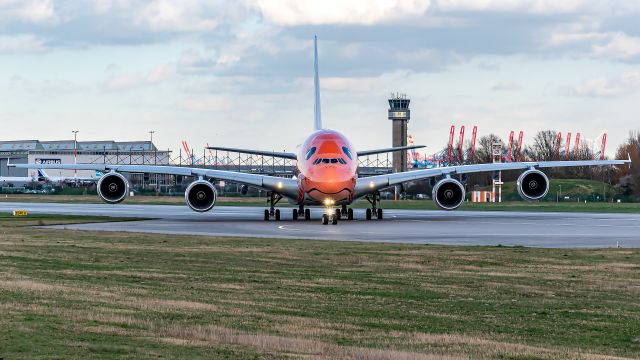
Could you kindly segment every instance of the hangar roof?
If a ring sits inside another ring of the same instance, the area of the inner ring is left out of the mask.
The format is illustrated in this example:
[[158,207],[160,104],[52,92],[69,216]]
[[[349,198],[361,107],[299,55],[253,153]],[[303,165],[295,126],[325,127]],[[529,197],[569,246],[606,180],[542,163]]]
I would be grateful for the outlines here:
[[[17,141],[0,141],[0,151],[25,151],[29,150],[54,151],[70,151],[74,149],[74,140],[41,141],[37,140],[19,140]],[[125,152],[130,151],[158,151],[157,147],[149,141],[139,141],[117,142],[110,140],[105,141],[79,141],[77,144],[77,151],[86,151],[117,150]]]

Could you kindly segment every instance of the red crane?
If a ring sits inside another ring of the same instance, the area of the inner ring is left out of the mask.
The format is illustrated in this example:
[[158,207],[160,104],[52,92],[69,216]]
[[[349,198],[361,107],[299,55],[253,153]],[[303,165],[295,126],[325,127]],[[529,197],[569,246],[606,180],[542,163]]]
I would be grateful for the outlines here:
[[561,144],[562,138],[562,133],[560,132],[557,133],[556,143],[555,158],[558,159],[559,159],[559,152]]
[[469,158],[470,159],[473,161],[474,156],[475,152],[476,140],[477,130],[477,126],[474,126],[472,132],[472,141]]
[[579,149],[580,137],[581,136],[579,132],[576,135],[575,143],[574,148],[574,159],[577,160],[578,160]]
[[510,132],[508,145],[506,158],[506,162],[511,162],[512,160],[512,153],[514,134],[514,130],[510,131]]
[[465,127],[463,124],[460,129],[460,133],[458,149],[458,164],[461,164],[462,162],[462,156],[464,140],[465,131]]
[[602,140],[601,149],[600,160],[604,160],[605,155],[606,141],[607,137],[607,133],[605,131],[602,136]]
[[567,133],[567,134],[565,150],[565,160],[568,160],[569,158],[570,149],[571,137],[572,133],[570,132]]
[[523,140],[523,131],[521,131],[519,132],[518,141],[518,148],[515,157],[515,161],[518,161],[518,157],[521,156],[521,152]]
[[450,135],[448,145],[447,161],[447,165],[449,165],[451,162],[452,152],[454,135],[455,133],[455,127],[453,124],[450,129]]

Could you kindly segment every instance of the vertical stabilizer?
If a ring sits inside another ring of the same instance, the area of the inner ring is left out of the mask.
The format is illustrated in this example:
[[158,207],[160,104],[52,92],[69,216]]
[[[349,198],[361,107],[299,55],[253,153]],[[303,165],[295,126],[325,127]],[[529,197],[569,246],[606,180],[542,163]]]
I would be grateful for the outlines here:
[[322,129],[321,113],[320,100],[320,90],[319,79],[318,62],[317,39],[317,34],[314,38],[314,75],[315,101],[314,106],[315,126],[315,130],[319,130]]

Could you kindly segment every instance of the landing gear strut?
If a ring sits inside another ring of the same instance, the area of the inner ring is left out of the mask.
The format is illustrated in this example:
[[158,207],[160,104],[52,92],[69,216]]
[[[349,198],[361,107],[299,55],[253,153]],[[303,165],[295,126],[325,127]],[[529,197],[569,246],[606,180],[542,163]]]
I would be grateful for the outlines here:
[[275,221],[280,221],[280,211],[279,209],[275,209],[275,205],[284,197],[280,196],[282,195],[272,192],[269,193],[269,200],[268,198],[267,202],[269,205],[269,209],[265,209],[264,212],[264,220],[267,221],[274,217]]
[[374,217],[379,220],[383,220],[383,210],[379,207],[380,203],[380,195],[376,192],[371,195],[366,197],[367,201],[371,204],[371,208],[366,208],[366,220],[370,220]]

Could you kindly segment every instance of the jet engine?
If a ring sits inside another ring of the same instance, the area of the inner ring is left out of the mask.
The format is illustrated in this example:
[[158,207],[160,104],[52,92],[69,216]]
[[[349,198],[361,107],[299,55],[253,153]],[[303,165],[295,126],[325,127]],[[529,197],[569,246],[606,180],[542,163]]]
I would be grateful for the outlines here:
[[217,192],[215,186],[209,182],[204,180],[196,180],[188,186],[185,192],[185,199],[186,203],[193,211],[200,212],[206,212],[212,209],[217,198]]
[[453,210],[459,207],[464,202],[465,196],[465,190],[463,186],[458,180],[447,178],[439,181],[433,186],[432,197],[435,203],[441,208],[447,210]]
[[121,173],[112,172],[101,176],[97,184],[97,190],[98,194],[103,201],[113,204],[119,203],[126,199],[129,194],[129,182]]
[[517,191],[522,198],[529,201],[539,200],[547,195],[549,188],[549,181],[546,175],[542,172],[538,170],[530,169],[521,174],[517,181]]

